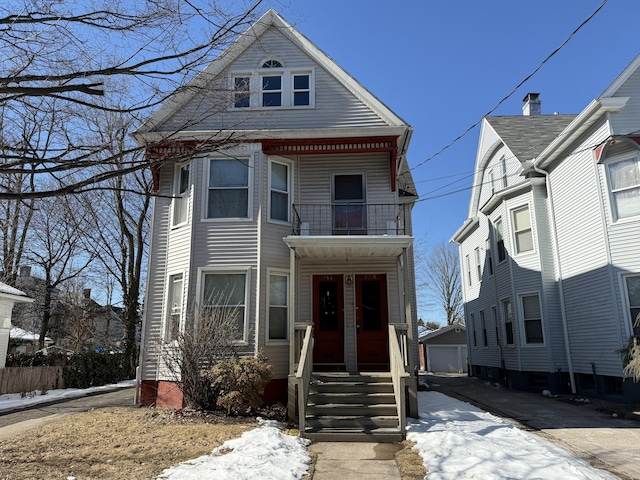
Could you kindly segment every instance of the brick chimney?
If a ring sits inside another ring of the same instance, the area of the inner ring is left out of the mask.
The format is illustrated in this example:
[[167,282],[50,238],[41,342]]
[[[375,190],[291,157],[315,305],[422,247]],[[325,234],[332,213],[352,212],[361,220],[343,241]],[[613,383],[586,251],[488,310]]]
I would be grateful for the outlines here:
[[21,266],[20,269],[20,276],[25,277],[30,277],[31,275],[31,267],[29,266]]
[[540,93],[528,93],[523,100],[524,103],[522,109],[524,117],[525,116],[541,115],[541,102],[539,98]]
[[90,288],[87,288],[83,289],[83,296],[85,300],[90,300],[91,298],[91,290]]

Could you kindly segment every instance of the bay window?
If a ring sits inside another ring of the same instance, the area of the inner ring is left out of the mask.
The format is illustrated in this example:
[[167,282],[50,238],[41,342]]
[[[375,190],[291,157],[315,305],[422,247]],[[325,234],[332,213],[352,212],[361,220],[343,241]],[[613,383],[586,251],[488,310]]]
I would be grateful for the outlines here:
[[219,272],[221,273],[204,273],[204,287],[202,301],[203,311],[210,315],[213,320],[232,330],[232,337],[236,340],[244,340],[245,336],[246,298],[246,273]]
[[607,163],[607,167],[611,200],[614,218],[618,219],[636,216],[640,215],[640,155],[636,155],[622,160],[612,161]]
[[269,274],[269,296],[268,319],[268,336],[269,340],[288,340],[288,275],[276,273]]
[[288,223],[290,222],[290,180],[289,165],[273,161],[270,164],[270,219]]
[[514,232],[516,253],[523,253],[533,250],[533,238],[531,221],[530,210],[528,206],[523,206],[512,211],[513,218]]

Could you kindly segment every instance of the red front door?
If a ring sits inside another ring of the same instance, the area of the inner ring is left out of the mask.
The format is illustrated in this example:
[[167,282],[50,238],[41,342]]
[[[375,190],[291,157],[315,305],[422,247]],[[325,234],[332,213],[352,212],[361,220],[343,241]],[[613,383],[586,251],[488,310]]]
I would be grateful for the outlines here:
[[356,275],[355,279],[356,289],[356,309],[357,353],[358,371],[388,371],[389,367],[388,324],[388,312],[386,274],[370,274],[368,275]]
[[344,357],[344,317],[343,294],[343,275],[315,275],[313,279],[313,306],[314,340],[313,356],[314,370],[320,371],[337,370],[345,370]]

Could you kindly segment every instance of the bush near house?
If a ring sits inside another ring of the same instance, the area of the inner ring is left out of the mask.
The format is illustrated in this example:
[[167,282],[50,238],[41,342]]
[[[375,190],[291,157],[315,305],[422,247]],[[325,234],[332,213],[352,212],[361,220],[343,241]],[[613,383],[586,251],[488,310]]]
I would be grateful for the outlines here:
[[273,377],[272,366],[268,364],[264,355],[260,354],[256,357],[245,357],[239,358],[235,356],[218,362],[214,367],[203,373],[211,382],[211,386],[217,398],[216,402],[218,406],[226,408],[228,414],[233,414],[249,413],[261,406],[262,402],[261,396],[266,386]]

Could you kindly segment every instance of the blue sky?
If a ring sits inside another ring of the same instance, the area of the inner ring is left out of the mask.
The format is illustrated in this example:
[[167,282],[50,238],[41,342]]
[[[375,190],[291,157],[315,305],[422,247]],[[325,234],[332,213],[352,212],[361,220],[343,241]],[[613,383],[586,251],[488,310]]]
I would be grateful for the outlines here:
[[[602,0],[455,0],[439,1],[417,0],[293,0],[273,5],[284,17],[414,128],[408,159],[412,167],[429,158],[478,121],[527,76],[602,4]],[[529,92],[540,92],[543,113],[578,113],[604,90],[640,51],[640,2],[636,0],[611,0],[536,74],[495,111],[493,115],[521,115],[522,98]],[[427,236],[429,244],[449,239],[466,217],[479,131],[478,126],[451,148],[413,171],[421,199],[416,209],[416,236]],[[462,189],[459,193],[444,195]]]
[[[270,4],[292,24],[415,129],[408,156],[421,200],[414,211],[415,235],[427,245],[449,240],[466,218],[479,131],[476,127],[446,151],[418,167],[487,114],[524,79],[602,4],[603,0],[454,0],[439,1],[419,0],[289,0]],[[610,0],[587,24],[529,80],[496,110],[492,115],[521,115],[522,98],[529,92],[540,92],[543,114],[580,112],[612,82],[640,51],[640,0]],[[422,310],[420,315],[426,320],[442,321],[439,312]]]

